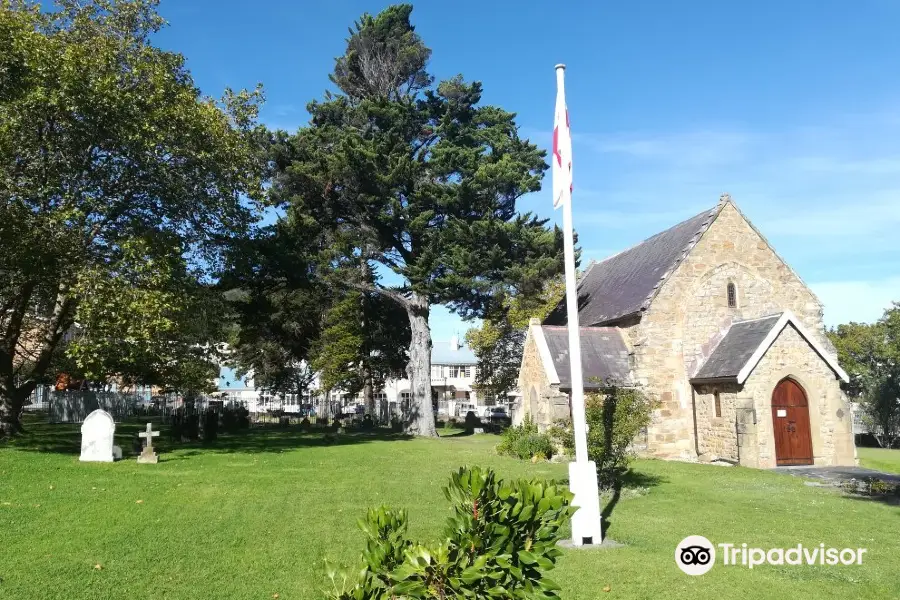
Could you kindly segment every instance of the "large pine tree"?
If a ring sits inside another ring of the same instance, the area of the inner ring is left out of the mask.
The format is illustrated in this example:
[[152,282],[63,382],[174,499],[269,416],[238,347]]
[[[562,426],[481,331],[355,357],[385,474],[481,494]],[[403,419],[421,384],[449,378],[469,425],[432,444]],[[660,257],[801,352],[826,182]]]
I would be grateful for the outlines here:
[[[410,24],[411,5],[396,5],[375,16],[364,15],[351,31],[345,54],[337,59],[331,79],[339,91],[309,105],[311,123],[276,146],[272,197],[298,221],[314,220],[326,230],[338,249],[327,260],[342,273],[338,284],[386,297],[404,309],[409,318],[411,334],[407,372],[412,384],[413,407],[406,429],[418,435],[436,435],[431,398],[429,309],[434,304],[445,304],[465,318],[481,316],[501,290],[528,293],[562,269],[562,236],[542,219],[515,211],[520,196],[538,190],[546,167],[544,152],[519,135],[514,114],[495,106],[481,105],[481,83],[468,83],[460,76],[436,84],[426,68],[430,52]],[[373,265],[375,278],[365,278],[358,261]]]

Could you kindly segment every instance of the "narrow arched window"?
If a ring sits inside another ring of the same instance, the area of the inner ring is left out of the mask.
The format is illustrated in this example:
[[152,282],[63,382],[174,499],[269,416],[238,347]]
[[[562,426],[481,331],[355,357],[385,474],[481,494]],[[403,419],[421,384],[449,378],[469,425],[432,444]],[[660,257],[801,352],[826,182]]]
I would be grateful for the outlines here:
[[737,308],[737,302],[736,287],[734,283],[727,283],[727,299],[729,308]]
[[720,393],[717,389],[714,393],[714,411],[715,417],[720,418],[722,415]]

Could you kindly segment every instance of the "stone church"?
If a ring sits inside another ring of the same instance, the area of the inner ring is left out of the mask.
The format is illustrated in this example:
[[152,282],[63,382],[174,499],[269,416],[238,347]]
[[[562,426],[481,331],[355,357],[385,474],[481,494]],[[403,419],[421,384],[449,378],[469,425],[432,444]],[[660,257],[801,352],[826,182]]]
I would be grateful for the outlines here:
[[[586,390],[596,390],[603,381],[638,387],[657,402],[651,424],[634,444],[646,455],[682,460],[721,461],[765,469],[781,465],[854,465],[855,449],[848,403],[839,383],[848,380],[823,329],[822,304],[726,194],[716,206],[615,255],[588,265],[578,283],[582,362]],[[542,427],[569,417],[570,365],[568,359],[565,302],[542,323],[533,319],[528,330],[519,377],[521,400],[513,416],[517,422],[529,413]]]

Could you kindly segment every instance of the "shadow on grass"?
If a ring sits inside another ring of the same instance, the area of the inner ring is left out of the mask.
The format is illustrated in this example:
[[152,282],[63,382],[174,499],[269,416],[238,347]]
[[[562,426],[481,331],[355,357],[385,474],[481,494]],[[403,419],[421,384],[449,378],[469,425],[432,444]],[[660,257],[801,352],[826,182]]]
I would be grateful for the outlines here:
[[[881,503],[890,506],[900,507],[900,495],[894,494],[888,494],[872,495],[868,496],[864,495],[852,495],[848,494],[843,496],[846,499],[856,501]],[[900,510],[894,514],[900,517]]]
[[[368,432],[351,432],[338,434],[324,429],[302,430],[298,427],[258,426],[239,432],[219,435],[217,440],[210,442],[200,441],[182,442],[171,439],[171,428],[158,418],[146,418],[139,420],[131,420],[116,424],[114,443],[123,449],[123,458],[140,455],[142,443],[137,434],[145,429],[147,422],[153,423],[153,429],[161,431],[161,436],[154,439],[154,448],[161,454],[160,461],[189,459],[203,453],[276,453],[297,448],[355,445],[378,441],[409,440],[413,437],[385,430],[376,430]],[[25,430],[20,436],[0,443],[0,448],[6,447],[27,451],[80,455],[81,445],[80,424],[52,424],[28,418],[23,424]],[[176,455],[165,456],[168,452],[187,450]]]
[[612,494],[609,500],[602,506],[601,515],[601,519],[602,531],[607,532],[612,522],[611,517],[613,512],[620,500],[624,490],[654,487],[668,481],[665,478],[655,475],[635,471],[630,469],[617,479],[611,489]]
[[[466,437],[476,435],[474,430],[458,429],[452,428],[448,430],[441,428],[437,429],[439,437],[444,438],[449,438]],[[489,435],[500,436],[504,433],[504,429],[497,427],[484,426],[478,435]]]
[[[654,487],[658,485],[668,483],[666,478],[656,475],[635,471],[629,468],[616,482],[611,488],[601,488],[601,522],[603,531],[606,532],[612,523],[611,516],[622,496],[632,490],[636,492],[644,488]],[[567,477],[558,481],[567,486],[571,483]]]

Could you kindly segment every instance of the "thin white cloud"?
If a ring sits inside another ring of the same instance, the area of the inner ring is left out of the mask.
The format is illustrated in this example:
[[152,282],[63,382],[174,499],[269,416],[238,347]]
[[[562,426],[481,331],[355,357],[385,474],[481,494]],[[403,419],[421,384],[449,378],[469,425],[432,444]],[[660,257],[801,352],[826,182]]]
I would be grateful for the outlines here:
[[586,146],[600,153],[625,155],[630,158],[665,163],[672,165],[698,167],[712,167],[741,160],[748,156],[757,141],[757,136],[748,132],[725,130],[701,130],[660,135],[624,134],[616,134],[605,136],[583,136],[573,135],[573,142],[577,145],[580,141]]
[[580,133],[574,137],[576,187],[591,189],[590,200],[575,206],[576,225],[584,247],[617,247],[621,250],[712,205],[726,191],[806,281],[820,281],[812,288],[826,303],[826,321],[832,324],[854,320],[876,320],[892,300],[900,300],[900,242],[896,233],[900,228],[900,110],[887,110],[876,113],[837,115],[825,122],[803,124],[776,131],[761,131],[742,126],[702,126],[693,131]]
[[[876,234],[890,234],[892,238],[900,225],[900,190],[887,193],[895,199],[891,201],[861,197],[849,199],[846,204],[835,206],[817,206],[805,207],[793,215],[782,211],[777,214],[771,214],[757,224],[769,235],[789,235],[809,237],[858,237]],[[900,241],[895,244],[900,250]]]

